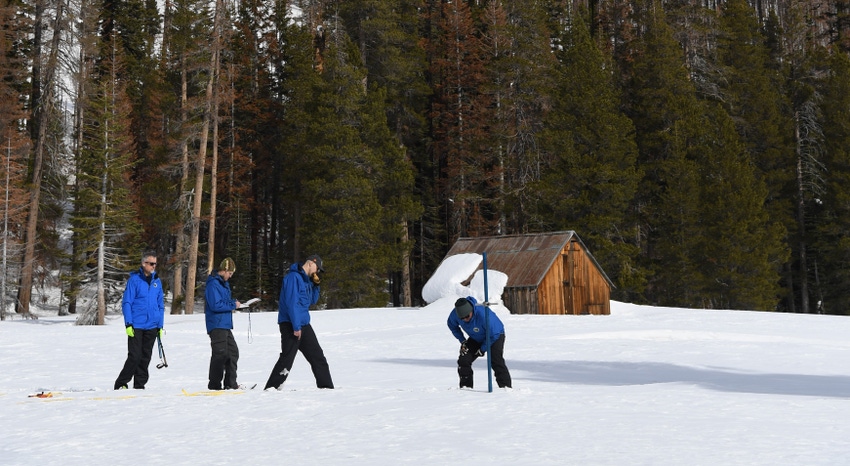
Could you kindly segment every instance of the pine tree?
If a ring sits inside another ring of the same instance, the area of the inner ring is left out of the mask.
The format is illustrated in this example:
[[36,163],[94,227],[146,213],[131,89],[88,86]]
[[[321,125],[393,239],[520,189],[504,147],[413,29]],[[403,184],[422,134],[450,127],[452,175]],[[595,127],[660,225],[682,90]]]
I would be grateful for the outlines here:
[[[380,232],[379,238],[386,269],[394,289],[390,290],[394,305],[402,305],[400,294],[405,306],[410,306],[412,302],[409,273],[409,259],[412,243],[408,237],[408,226],[411,221],[419,218],[422,210],[420,204],[415,201],[413,194],[415,178],[413,168],[397,138],[393,134],[387,119],[386,90],[373,85],[361,107],[362,123],[361,137],[364,143],[374,155],[375,167],[370,179],[381,207]],[[409,275],[406,280],[401,278],[405,275]]]
[[[203,131],[203,119],[206,114],[206,87],[212,72],[210,65],[212,26],[211,14],[208,3],[189,0],[179,0],[169,3],[166,37],[162,60],[170,87],[163,103],[172,103],[165,110],[163,126],[167,135],[167,144],[163,151],[168,158],[160,163],[170,167],[168,184],[177,188],[167,202],[172,211],[162,217],[164,231],[169,232],[168,239],[174,249],[172,257],[168,262],[172,267],[172,315],[193,311],[194,304],[187,299],[194,296],[195,283],[188,282],[196,272],[198,264],[189,257],[198,255],[197,249],[192,247],[194,224],[190,214],[194,209],[194,202],[203,200],[203,190],[196,192],[196,178],[206,167],[197,165],[197,155],[208,148],[199,146]],[[153,202],[152,208],[166,207]],[[161,268],[160,273],[164,274],[167,268]]]
[[137,223],[138,213],[130,196],[128,179],[133,163],[133,154],[130,148],[131,137],[128,128],[130,105],[118,78],[120,67],[120,55],[111,41],[102,45],[104,51],[97,75],[91,77],[92,86],[84,103],[86,117],[83,122],[81,148],[77,158],[78,167],[73,214],[71,218],[72,230],[77,244],[75,260],[80,260],[83,266],[78,276],[71,277],[75,282],[84,284],[74,299],[83,301],[83,310],[77,320],[78,325],[104,324],[108,303],[119,303],[127,272],[132,269],[143,248],[140,243],[141,226]]
[[130,109],[128,128],[131,135],[131,150],[135,161],[128,181],[139,209],[137,220],[142,226],[142,241],[147,249],[157,251],[160,265],[157,272],[162,277],[166,293],[170,286],[168,274],[170,266],[175,224],[181,212],[177,207],[178,196],[174,194],[172,175],[169,164],[175,145],[175,127],[181,120],[171,112],[181,107],[179,101],[173,98],[174,92],[167,80],[168,67],[164,65],[170,57],[161,54],[168,50],[169,44],[163,42],[163,25],[156,0],[103,0],[100,4],[98,33],[102,43],[110,43],[114,36],[116,52],[121,58],[122,65],[116,78],[129,99]]
[[[237,51],[240,47],[235,25],[230,23],[235,19],[235,12],[228,11],[222,18],[222,50],[220,55],[216,95],[218,109],[212,113],[218,118],[217,131],[214,137],[213,150],[218,165],[211,165],[211,212],[209,246],[210,250],[208,268],[215,268],[223,257],[232,257],[245,273],[240,273],[239,282],[244,277],[253,278],[254,263],[252,265],[247,254],[249,242],[245,220],[250,208],[252,161],[237,143],[238,133],[236,129],[237,117],[235,84],[240,75],[237,69]],[[250,297],[261,297],[261,293],[255,293],[250,289]],[[213,180],[215,180],[215,199],[212,199],[213,187]]]
[[770,218],[766,206],[767,190],[736,133],[731,119],[719,105],[706,101],[703,105],[705,112],[701,122],[702,136],[690,143],[690,152],[699,165],[700,178],[699,216],[702,226],[698,246],[694,253],[694,260],[698,265],[701,302],[691,304],[714,308],[776,310],[780,292],[779,287],[781,266],[789,257],[783,241],[785,231],[780,223]]
[[496,227],[485,233],[498,234],[522,232],[537,228],[530,214],[536,201],[531,185],[539,180],[541,175],[539,168],[543,161],[539,140],[545,116],[549,108],[554,81],[556,61],[552,51],[552,33],[548,28],[542,2],[504,1],[487,3],[482,9],[479,18],[481,41],[486,54],[485,77],[481,90],[486,96],[492,115],[484,129],[488,135],[482,143],[482,162],[479,169],[484,175],[481,191],[487,201],[485,216]]
[[816,219],[812,234],[814,238],[813,246],[818,294],[817,311],[833,314],[848,314],[850,307],[850,268],[846,267],[850,259],[850,192],[848,188],[850,181],[850,60],[846,53],[833,51],[825,61],[829,74],[822,86],[822,100],[823,142],[824,164],[827,168],[823,175],[824,194],[817,198],[813,215]]
[[[767,205],[772,219],[784,226],[788,233],[799,232],[795,207],[795,163],[792,126],[789,111],[789,102],[782,93],[782,85],[780,77],[770,65],[770,56],[765,37],[760,31],[754,10],[743,0],[733,0],[726,3],[719,20],[716,60],[720,73],[717,84],[725,109],[734,121],[739,135],[768,190]],[[785,248],[796,250],[798,258],[806,253],[802,235],[795,241],[791,238]],[[786,282],[786,290],[794,288]]]
[[630,78],[627,89],[627,113],[635,125],[638,150],[638,167],[643,173],[636,202],[639,224],[638,238],[641,249],[642,266],[647,267],[651,274],[645,297],[651,303],[667,305],[682,305],[699,301],[698,291],[694,285],[698,278],[698,265],[694,261],[693,255],[697,248],[696,240],[700,233],[698,200],[699,196],[699,178],[696,164],[688,158],[686,150],[693,130],[699,126],[699,111],[694,92],[683,65],[684,59],[681,49],[673,38],[659,2],[649,2],[638,5],[635,21],[646,29],[632,47],[633,62],[621,63]]
[[378,139],[368,138],[382,135],[386,145],[392,140],[387,127],[378,132],[375,126],[386,120],[382,104],[369,110],[369,100],[363,85],[365,75],[357,49],[344,33],[337,31],[327,43],[322,80],[313,90],[309,106],[307,136],[311,143],[305,155],[309,163],[299,175],[302,194],[302,219],[300,235],[303,250],[321,254],[327,271],[323,291],[325,302],[331,307],[385,306],[389,298],[385,284],[385,273],[394,255],[387,254],[390,244],[382,240],[384,216],[378,193],[383,165],[381,157],[392,155],[379,153]]
[[486,58],[476,30],[472,13],[466,2],[445,2],[434,8],[432,19],[436,33],[428,46],[432,56],[430,66],[435,94],[432,103],[432,152],[436,169],[438,197],[445,209],[446,236],[443,243],[450,244],[460,236],[474,236],[494,233],[497,222],[485,212],[492,197],[489,175],[493,162],[481,150],[488,135],[485,129],[492,116],[491,96],[481,93],[480,89],[485,80],[484,74]]
[[27,123],[32,141],[32,152],[27,176],[30,194],[24,240],[24,246],[17,292],[16,311],[29,317],[33,285],[36,280],[42,283],[51,275],[48,271],[58,268],[58,262],[61,258],[58,249],[58,222],[62,213],[59,201],[65,186],[60,165],[68,151],[63,142],[65,133],[61,116],[60,88],[63,53],[62,42],[63,30],[67,23],[67,9],[64,3],[57,4],[55,9],[51,9],[43,2],[36,2],[34,6],[33,29],[30,45],[32,73]]
[[[410,227],[421,215],[422,208],[414,198],[414,174],[411,159],[420,159],[425,153],[424,143],[425,99],[429,91],[424,79],[424,50],[418,44],[421,0],[359,0],[342,2],[340,6],[340,16],[359,51],[367,71],[366,86],[370,102],[369,108],[377,111],[376,97],[382,97],[381,108],[385,109],[386,117],[382,119],[375,114],[374,134],[365,136],[377,143],[375,150],[384,156],[385,169],[381,170],[379,196],[387,217],[385,224],[387,230],[382,241],[390,246],[392,260],[388,271],[393,290],[393,304],[411,306],[413,297],[410,256],[413,243],[409,238]],[[388,139],[383,129],[388,128],[394,139]],[[364,132],[370,132],[370,128],[364,128]]]
[[11,298],[8,294],[13,283],[11,265],[17,262],[23,235],[22,227],[26,220],[25,213],[29,196],[25,188],[26,163],[30,147],[26,129],[20,122],[25,121],[26,112],[24,104],[26,92],[27,60],[20,47],[26,43],[25,39],[28,26],[25,16],[18,14],[19,6],[16,1],[0,1],[0,155],[0,178],[2,185],[3,201],[0,205],[3,226],[0,241],[3,252],[0,258],[0,314],[0,320],[5,320]]
[[634,219],[630,218],[631,206],[635,195],[640,174],[636,168],[637,147],[634,141],[634,124],[619,110],[619,96],[610,70],[602,54],[592,41],[582,15],[575,13],[559,41],[561,46],[557,79],[558,85],[546,123],[546,130],[541,140],[551,162],[545,167],[541,182],[533,186],[540,197],[536,221],[546,230],[577,230],[617,288],[613,291],[622,299],[639,295],[644,285],[643,273],[637,266],[637,247],[635,243]]
[[710,101],[700,101],[684,66],[684,55],[665,20],[661,9],[657,3],[640,12],[648,13],[640,23],[647,26],[631,75],[631,115],[636,127],[640,163],[645,173],[638,205],[645,222],[640,226],[647,230],[644,252],[653,271],[647,291],[650,302],[676,306],[774,309],[778,299],[775,285],[779,278],[779,266],[785,259],[781,242],[783,230],[769,218],[765,209],[767,193],[726,113]]
[[[323,85],[321,74],[316,70],[314,32],[316,28],[285,22],[278,26],[280,47],[271,58],[276,70],[274,95],[281,100],[279,130],[280,140],[275,147],[272,170],[273,175],[268,188],[274,196],[275,202],[272,206],[273,218],[279,219],[271,232],[279,238],[273,261],[275,268],[271,270],[269,288],[276,299],[282,277],[292,263],[303,261],[308,254],[321,251],[304,250],[305,244],[301,234],[304,217],[310,214],[309,200],[304,189],[305,183],[309,178],[304,175],[312,172],[315,152],[311,152],[321,128],[314,127],[316,101],[315,94]],[[258,169],[255,176],[257,180],[265,180],[266,173]]]

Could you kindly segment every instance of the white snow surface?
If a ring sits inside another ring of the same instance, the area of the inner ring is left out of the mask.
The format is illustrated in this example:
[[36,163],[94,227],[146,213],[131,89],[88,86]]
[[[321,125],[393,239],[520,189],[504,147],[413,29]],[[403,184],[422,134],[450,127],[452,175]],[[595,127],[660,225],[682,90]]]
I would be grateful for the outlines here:
[[[421,308],[334,309],[312,312],[312,323],[328,359],[336,390],[318,390],[308,364],[300,354],[282,390],[261,390],[281,350],[276,312],[235,312],[233,331],[240,349],[239,383],[258,386],[255,390],[206,392],[210,348],[203,315],[166,315],[164,344],[168,368],[155,369],[160,360],[155,349],[146,390],[111,390],[127,354],[122,316],[111,313],[105,326],[75,326],[73,317],[57,317],[55,311],[41,312],[39,320],[21,320],[14,315],[0,325],[0,465],[110,465],[124,463],[147,465],[291,464],[304,465],[448,465],[850,465],[850,321],[847,317],[648,307],[612,301],[610,316],[513,315],[498,302],[508,277],[499,271],[488,271],[489,301],[506,326],[505,357],[513,378],[513,389],[489,388],[485,357],[475,362],[475,390],[458,390],[456,368],[458,345],[445,323],[457,297],[470,295],[483,302],[483,276],[474,273],[482,256],[466,254],[446,258],[423,290],[428,305]],[[30,397],[43,391],[54,395],[49,398]]]
[[[156,349],[146,390],[111,391],[126,354],[126,338],[120,316],[111,316],[106,326],[75,326],[69,317],[43,316],[36,321],[8,320],[0,323],[0,460],[3,465],[223,464],[376,465],[512,464],[595,465],[850,465],[850,321],[848,317],[660,308],[613,302],[611,316],[559,316],[513,315],[496,308],[507,329],[505,356],[513,377],[513,389],[488,388],[485,360],[475,362],[475,390],[458,390],[455,362],[459,346],[445,325],[454,299],[447,297],[424,308],[337,309],[313,312],[313,325],[328,358],[336,390],[317,390],[309,367],[300,355],[281,391],[260,391],[280,351],[275,312],[235,314],[235,334],[240,349],[239,382],[260,385],[257,389],[212,396],[184,396],[205,389],[210,349],[203,314],[166,316],[165,350],[169,367],[158,370]],[[53,399],[28,397],[42,391],[54,391]]]

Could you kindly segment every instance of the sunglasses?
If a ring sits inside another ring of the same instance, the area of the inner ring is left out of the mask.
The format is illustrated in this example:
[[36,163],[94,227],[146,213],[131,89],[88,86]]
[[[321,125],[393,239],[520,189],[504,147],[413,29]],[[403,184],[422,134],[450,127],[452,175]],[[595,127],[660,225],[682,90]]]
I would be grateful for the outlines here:
[[147,264],[154,267],[157,266],[157,262],[146,262],[146,264]]

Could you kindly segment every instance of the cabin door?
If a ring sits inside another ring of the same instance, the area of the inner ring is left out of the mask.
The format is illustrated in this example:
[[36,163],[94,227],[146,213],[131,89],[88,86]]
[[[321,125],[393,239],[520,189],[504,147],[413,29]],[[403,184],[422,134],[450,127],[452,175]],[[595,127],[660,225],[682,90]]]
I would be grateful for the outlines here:
[[587,278],[586,261],[584,256],[584,252],[576,241],[571,241],[567,247],[566,254],[562,254],[564,285],[563,291],[564,295],[565,313],[575,315],[588,314],[589,312],[585,297],[586,296]]

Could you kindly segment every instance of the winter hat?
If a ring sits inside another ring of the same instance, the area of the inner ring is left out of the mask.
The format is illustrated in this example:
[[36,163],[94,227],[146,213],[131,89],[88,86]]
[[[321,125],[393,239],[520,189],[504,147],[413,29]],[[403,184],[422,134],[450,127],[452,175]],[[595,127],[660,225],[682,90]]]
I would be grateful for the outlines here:
[[221,263],[219,269],[220,271],[235,272],[236,268],[235,263],[230,257],[226,257]]
[[473,311],[473,305],[465,298],[459,298],[455,303],[455,311],[458,318],[463,319],[470,315]]
[[307,257],[306,261],[314,261],[316,264],[320,272],[325,272],[323,265],[322,260],[318,255],[314,254]]

